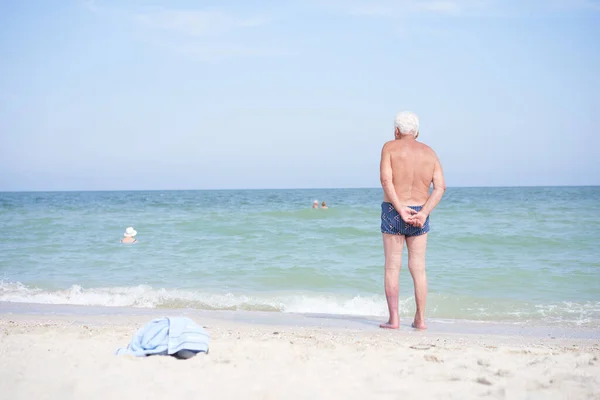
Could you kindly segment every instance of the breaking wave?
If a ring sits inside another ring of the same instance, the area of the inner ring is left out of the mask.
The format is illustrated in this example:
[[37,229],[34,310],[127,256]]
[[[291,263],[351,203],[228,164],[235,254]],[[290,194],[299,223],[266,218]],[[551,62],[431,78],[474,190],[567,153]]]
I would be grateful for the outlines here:
[[[48,290],[24,285],[18,282],[10,282],[0,281],[0,302],[80,305],[114,307],[161,308],[188,308],[208,310],[237,310],[313,314],[368,316],[387,317],[387,307],[384,295],[349,295],[306,292],[222,293],[213,293],[201,291],[162,288],[157,289],[144,285],[125,287],[84,288],[79,285],[74,285],[69,288],[60,290]],[[428,315],[435,318],[454,319],[466,319],[474,321],[506,321],[523,323],[531,321],[537,321],[553,325],[589,327],[600,327],[600,302],[560,302],[553,304],[536,304],[503,300],[479,299],[438,294],[431,294],[428,303]],[[414,311],[414,301],[412,297],[400,299],[399,309],[401,316],[410,316]]]

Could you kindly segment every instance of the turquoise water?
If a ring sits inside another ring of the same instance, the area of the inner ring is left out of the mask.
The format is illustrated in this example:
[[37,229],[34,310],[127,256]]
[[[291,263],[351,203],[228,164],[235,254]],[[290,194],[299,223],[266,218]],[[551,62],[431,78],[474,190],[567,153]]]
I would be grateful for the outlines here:
[[[379,216],[382,194],[380,189],[335,189],[321,190],[191,191],[0,193],[0,301],[115,306],[258,310],[262,311],[386,316],[386,306],[383,290],[383,258]],[[430,293],[427,314],[430,318],[539,323],[600,328],[600,187],[558,188],[450,188],[432,216],[427,263]],[[402,316],[410,316],[414,311],[411,282],[405,256],[400,284]],[[135,226],[140,243],[126,246],[118,243],[126,226]],[[310,208],[313,199],[328,201],[329,210]]]

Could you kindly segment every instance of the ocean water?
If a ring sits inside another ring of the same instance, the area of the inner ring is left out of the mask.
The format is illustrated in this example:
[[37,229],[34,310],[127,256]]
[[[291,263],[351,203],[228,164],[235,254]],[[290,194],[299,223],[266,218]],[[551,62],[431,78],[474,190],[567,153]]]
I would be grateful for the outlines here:
[[[327,190],[270,190],[0,193],[0,302],[13,302],[222,310],[254,310],[291,313],[316,313],[386,317],[387,308],[383,291],[383,256],[379,217],[382,194],[381,189],[335,189]],[[546,188],[450,188],[432,215],[427,258],[429,289],[428,318],[600,328],[600,187],[550,187]],[[402,317],[414,314],[413,290],[405,253],[400,282]],[[139,243],[132,245],[119,244],[125,227],[135,226]],[[310,209],[313,199],[326,200],[330,209]]]

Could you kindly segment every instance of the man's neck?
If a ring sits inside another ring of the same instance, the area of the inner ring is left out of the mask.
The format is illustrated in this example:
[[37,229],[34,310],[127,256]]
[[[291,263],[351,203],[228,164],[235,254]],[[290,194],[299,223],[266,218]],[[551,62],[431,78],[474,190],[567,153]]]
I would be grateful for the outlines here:
[[411,134],[402,134],[397,137],[397,140],[416,140],[415,136]]

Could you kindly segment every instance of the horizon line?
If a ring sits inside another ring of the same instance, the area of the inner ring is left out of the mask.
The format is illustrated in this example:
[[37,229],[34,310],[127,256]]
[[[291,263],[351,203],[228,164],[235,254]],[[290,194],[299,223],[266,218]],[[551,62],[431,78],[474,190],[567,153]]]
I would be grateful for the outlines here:
[[[381,189],[380,185],[375,187],[317,187],[279,188],[215,188],[193,189],[78,189],[56,190],[0,190],[0,193],[66,193],[89,192],[151,192],[185,191],[256,191],[279,190],[285,191],[298,190],[343,190],[352,189],[356,190],[365,189]],[[505,185],[491,186],[447,186],[448,189],[461,189],[512,188],[566,188],[589,187],[599,187],[600,184],[587,184],[585,185],[519,185],[509,186]]]

